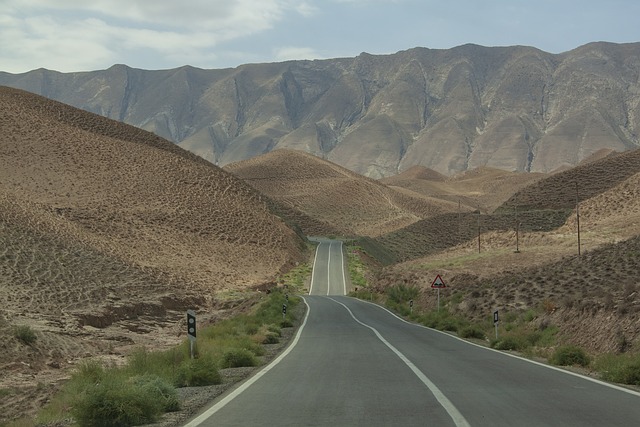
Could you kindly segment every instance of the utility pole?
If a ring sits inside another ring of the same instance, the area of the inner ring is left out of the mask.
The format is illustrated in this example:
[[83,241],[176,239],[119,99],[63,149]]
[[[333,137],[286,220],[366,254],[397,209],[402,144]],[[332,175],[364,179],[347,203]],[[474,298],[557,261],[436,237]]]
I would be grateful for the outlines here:
[[575,184],[576,192],[576,217],[577,227],[578,249],[578,255],[580,258],[581,254],[581,250],[580,231],[580,225],[579,204],[579,196],[578,187],[578,183],[576,180]]
[[517,199],[517,195],[516,193],[515,200],[515,210],[516,240],[516,253],[519,253],[519,228],[520,224],[518,220],[518,208]]
[[482,252],[481,251],[481,241],[480,222],[480,207],[478,203],[478,214],[477,223],[478,241],[478,253]]

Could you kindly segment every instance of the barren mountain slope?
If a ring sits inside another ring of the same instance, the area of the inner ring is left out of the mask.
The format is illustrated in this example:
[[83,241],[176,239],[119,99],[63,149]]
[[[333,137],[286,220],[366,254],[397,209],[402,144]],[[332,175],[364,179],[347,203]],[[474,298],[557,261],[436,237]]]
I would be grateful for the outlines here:
[[[264,197],[232,175],[150,133],[25,92],[0,87],[0,343],[0,388],[14,390],[0,405],[0,414],[11,417],[10,409],[25,412],[40,405],[57,381],[80,358],[93,355],[120,354],[122,347],[144,344],[159,346],[180,340],[178,327],[187,308],[216,309],[219,293],[229,289],[245,289],[271,281],[296,262],[305,259],[303,240],[270,211]],[[36,332],[37,344],[26,349],[10,332],[15,325],[29,325]]]
[[571,208],[575,206],[577,196],[579,200],[586,200],[604,192],[623,182],[640,171],[640,149],[620,153],[612,154],[594,161],[583,164],[571,169],[551,175],[532,184],[522,189],[502,205],[500,209],[513,209],[516,205],[523,209],[548,209]]
[[449,201],[456,204],[460,203],[464,211],[479,209],[484,212],[491,212],[509,198],[519,189],[542,178],[546,174],[536,173],[523,173],[511,172],[490,168],[479,168],[458,174],[449,179],[431,170],[419,166],[415,166],[400,174],[381,179],[380,182],[393,187],[402,187],[427,196]]
[[[516,247],[515,236],[517,227],[521,233],[554,231],[561,234],[571,233],[562,227],[570,218],[576,202],[576,181],[578,186],[580,200],[584,201],[611,190],[606,197],[612,198],[611,194],[618,194],[616,187],[640,172],[640,149],[607,156],[581,165],[572,169],[545,177],[513,175],[513,180],[509,179],[512,174],[501,171],[482,169],[467,172],[452,179],[430,183],[427,191],[433,191],[433,187],[443,190],[448,194],[458,192],[467,196],[462,200],[472,206],[478,200],[485,200],[487,205],[494,207],[507,200],[490,214],[481,213],[471,213],[468,208],[457,213],[451,212],[424,219],[392,232],[377,237],[374,246],[380,245],[394,261],[404,261],[422,257],[471,241],[470,246],[477,248],[477,235],[489,232],[490,238],[483,236],[480,240],[487,246],[487,240],[506,241],[499,237],[505,230],[510,234],[508,246]],[[592,247],[612,240],[586,235],[585,239],[596,239],[587,246]],[[629,228],[622,223],[616,225],[614,220],[611,228],[623,230]],[[620,217],[625,217],[627,208],[621,208]],[[442,187],[453,182],[461,187]],[[634,211],[631,205],[628,212],[631,217]],[[625,238],[624,233],[616,233],[621,238]],[[527,235],[519,236],[526,240]],[[518,189],[517,193],[508,196]]]
[[[224,168],[283,205],[301,212],[308,217],[329,225],[342,235],[361,235],[374,236],[403,227],[420,219],[440,213],[445,209],[442,203],[433,202],[419,195],[395,191],[373,180],[369,179],[329,162],[300,151],[288,150],[276,150],[262,156],[229,165]],[[305,222],[298,224],[306,234],[311,226]]]
[[21,88],[149,130],[169,139],[219,165],[244,160],[281,147],[306,151],[374,179],[394,175],[418,164],[448,175],[485,166],[512,171],[549,172],[576,164],[605,148],[620,151],[640,147],[640,89],[639,84],[640,44],[591,43],[561,54],[550,54],[531,47],[489,47],[466,45],[444,50],[416,48],[389,55],[362,54],[354,58],[243,65],[231,70],[202,70],[187,66],[171,70],[147,71],[116,65],[106,70],[80,73],[59,73],[41,69],[17,75],[0,72],[0,84]]
[[[538,232],[529,230],[519,233],[519,252],[515,253],[516,243],[515,230],[482,231],[480,253],[476,239],[472,236],[465,242],[428,256],[384,268],[375,279],[376,286],[382,288],[402,282],[421,286],[424,303],[433,307],[435,303],[429,285],[437,273],[442,275],[449,287],[444,294],[445,299],[454,292],[463,294],[462,303],[450,309],[463,311],[465,315],[482,319],[488,318],[493,310],[499,309],[502,313],[517,312],[544,307],[547,313],[538,321],[560,327],[562,341],[579,345],[592,352],[622,352],[640,346],[640,283],[637,272],[640,267],[640,173],[636,173],[608,190],[580,203],[581,256],[577,255],[576,211],[570,212],[564,225],[553,230]],[[408,238],[405,243],[412,244]]]

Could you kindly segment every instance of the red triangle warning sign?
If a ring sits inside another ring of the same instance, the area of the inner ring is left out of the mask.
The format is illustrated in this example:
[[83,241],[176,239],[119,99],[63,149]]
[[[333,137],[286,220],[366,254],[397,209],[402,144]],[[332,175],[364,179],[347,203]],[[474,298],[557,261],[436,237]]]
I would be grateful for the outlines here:
[[432,281],[431,287],[434,288],[446,288],[446,286],[442,279],[440,275],[438,274],[433,282]]

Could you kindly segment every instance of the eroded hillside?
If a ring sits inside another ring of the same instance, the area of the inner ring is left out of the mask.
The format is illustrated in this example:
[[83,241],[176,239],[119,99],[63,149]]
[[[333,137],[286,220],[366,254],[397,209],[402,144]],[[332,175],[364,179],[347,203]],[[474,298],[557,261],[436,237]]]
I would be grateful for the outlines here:
[[[303,213],[305,218],[299,216],[299,225],[306,234],[313,234],[317,231],[325,231],[325,234],[349,236],[376,236],[411,224],[421,219],[453,209],[453,205],[440,200],[430,199],[419,194],[397,191],[386,186],[329,162],[303,152],[290,150],[276,150],[265,155],[226,166],[225,169],[229,171],[279,203],[295,211]],[[324,229],[316,226],[318,221],[325,225]],[[316,222],[310,222],[308,218],[313,218]]]
[[147,71],[116,65],[106,70],[80,73],[59,73],[42,69],[16,75],[0,73],[0,84],[21,88],[155,132],[219,165],[240,161],[280,148],[303,150],[372,178],[392,176],[418,164],[448,175],[485,166],[507,170],[546,173],[573,166],[604,149],[622,151],[639,147],[640,120],[638,74],[640,67],[640,44],[591,43],[561,54],[550,54],[528,46],[486,47],[470,44],[444,50],[416,48],[389,55],[362,54],[354,58],[244,65],[233,69],[203,70],[187,66],[171,70]]
[[[300,261],[306,260],[304,240],[270,210],[271,202],[232,175],[150,133],[22,91],[2,87],[0,91],[0,342],[0,387],[16,391],[2,400],[1,414],[10,416],[39,407],[68,367],[89,356],[116,357],[130,347],[143,344],[161,347],[181,340],[181,324],[186,308],[201,309],[213,317],[225,291],[250,289],[272,281]],[[26,325],[36,333],[37,345],[30,347],[21,343],[11,332],[18,325]]]

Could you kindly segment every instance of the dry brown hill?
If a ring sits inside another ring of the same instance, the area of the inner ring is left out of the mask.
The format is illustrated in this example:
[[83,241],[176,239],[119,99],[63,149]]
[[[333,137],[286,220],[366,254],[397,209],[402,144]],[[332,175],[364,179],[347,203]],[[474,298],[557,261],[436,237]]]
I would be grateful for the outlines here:
[[[135,344],[173,342],[180,338],[175,326],[187,308],[213,309],[220,293],[230,289],[244,289],[271,281],[304,257],[304,240],[271,212],[269,200],[229,173],[148,132],[18,90],[0,87],[0,342],[0,387],[22,390],[1,402],[18,407],[12,399],[24,399],[24,412],[48,391],[36,388],[38,381],[48,384],[79,357],[120,351],[120,347]],[[30,325],[38,337],[38,346],[26,349],[9,333],[14,325]],[[0,405],[3,416],[9,410]]]
[[423,218],[437,214],[443,211],[442,203],[435,203],[420,195],[396,191],[381,184],[376,181],[357,174],[332,163],[300,151],[290,150],[276,150],[258,157],[226,166],[225,169],[229,171],[290,210],[291,220],[297,220],[300,228],[307,234],[312,235],[320,231],[330,234],[376,236],[406,226]]
[[490,212],[499,206],[519,189],[546,176],[540,173],[526,173],[510,172],[492,168],[483,167],[461,173],[449,178],[428,169],[415,166],[410,169],[398,175],[382,179],[379,181],[389,186],[406,188],[420,194],[434,198],[445,200],[456,204],[460,203],[463,211],[475,210],[479,209],[484,212]]
[[517,205],[523,209],[559,209],[574,208],[576,201],[576,183],[580,201],[586,200],[603,193],[621,183],[640,171],[640,149],[619,153],[611,154],[603,158],[582,164],[574,168],[551,175],[524,188],[515,194],[501,206],[501,209],[512,209]]
[[[577,255],[577,233],[576,212],[569,210],[567,221],[563,226],[542,231],[521,230],[517,254],[515,230],[497,227],[490,231],[482,228],[481,249],[479,253],[476,238],[469,231],[466,241],[458,241],[443,233],[442,228],[455,232],[456,218],[450,217],[449,222],[429,223],[423,220],[408,227],[413,233],[400,229],[401,238],[390,242],[403,241],[403,248],[393,247],[389,242],[391,235],[377,239],[398,253],[406,254],[406,246],[433,246],[429,256],[383,268],[372,281],[380,290],[401,282],[422,288],[421,301],[427,306],[434,307],[433,291],[428,286],[437,273],[442,275],[448,285],[445,298],[457,293],[460,304],[450,304],[449,309],[480,320],[487,319],[494,310],[513,314],[543,308],[545,312],[538,320],[538,325],[553,325],[559,327],[561,341],[578,345],[594,353],[637,350],[640,343],[640,284],[637,273],[640,266],[640,173],[636,173],[608,190],[580,203],[581,255]],[[561,211],[523,211],[521,218],[525,224],[529,215],[537,214],[541,218]],[[509,213],[480,217],[483,226],[502,217],[512,217]],[[473,226],[473,218],[467,218],[467,226]]]

